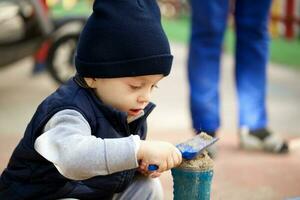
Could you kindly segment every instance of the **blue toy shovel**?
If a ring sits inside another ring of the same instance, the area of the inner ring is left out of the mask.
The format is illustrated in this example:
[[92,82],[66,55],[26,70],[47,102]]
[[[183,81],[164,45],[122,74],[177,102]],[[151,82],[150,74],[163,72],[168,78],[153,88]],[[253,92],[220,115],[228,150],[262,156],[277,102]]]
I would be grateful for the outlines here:
[[[200,153],[208,147],[215,143],[218,139],[219,138],[214,138],[210,140],[202,138],[200,135],[198,135],[182,143],[176,145],[176,146],[179,150],[181,153],[183,158],[189,160],[193,159],[194,158]],[[158,169],[158,166],[152,164],[148,166],[148,170],[150,171],[154,171]]]

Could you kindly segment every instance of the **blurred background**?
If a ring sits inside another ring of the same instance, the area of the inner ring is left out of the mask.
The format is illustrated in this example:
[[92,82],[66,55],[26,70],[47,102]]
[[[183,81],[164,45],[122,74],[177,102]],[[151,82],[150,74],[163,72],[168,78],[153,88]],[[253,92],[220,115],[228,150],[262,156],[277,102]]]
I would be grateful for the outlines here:
[[[236,97],[233,78],[234,64],[233,56],[234,50],[234,25],[229,15],[229,23],[224,40],[222,63],[221,97],[222,101],[221,106],[222,120],[218,143],[219,153],[215,163],[215,171],[212,189],[212,199],[292,199],[300,196],[300,159],[300,10],[300,0],[273,0],[270,18],[269,29],[271,37],[270,50],[270,62],[268,72],[268,95],[269,123],[273,130],[289,141],[291,146],[291,154],[281,156],[256,152],[246,152],[238,149]],[[92,0],[0,0],[0,172],[4,169],[12,152],[22,135],[36,108],[43,99],[74,74],[73,59],[81,29],[92,10]],[[159,0],[163,26],[167,35],[171,42],[171,46],[174,57],[174,63],[171,76],[161,82],[160,88],[154,93],[154,101],[158,106],[149,119],[149,138],[165,140],[176,144],[193,135],[189,110],[188,98],[189,94],[187,79],[187,59],[190,31],[190,6],[188,0]],[[172,175],[168,172],[160,176],[165,192],[165,199],[172,199]]]
[[[300,64],[299,62],[300,42],[300,27],[299,29],[300,21],[300,5],[299,0],[273,0],[270,16],[269,30],[272,40],[270,58],[272,62],[285,65],[294,68],[299,68]],[[167,34],[171,40],[186,44],[189,42],[190,26],[190,15],[189,0],[159,0],[163,17],[163,24]],[[234,38],[232,16],[229,16],[229,25],[226,33],[224,50],[229,53],[232,53],[234,49]]]

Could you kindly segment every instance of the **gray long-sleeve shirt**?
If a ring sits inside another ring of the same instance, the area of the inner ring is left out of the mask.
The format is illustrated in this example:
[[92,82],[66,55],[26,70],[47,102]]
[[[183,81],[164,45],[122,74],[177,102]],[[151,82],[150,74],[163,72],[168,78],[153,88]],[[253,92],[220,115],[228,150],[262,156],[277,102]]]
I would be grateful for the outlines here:
[[36,139],[34,146],[35,150],[45,158],[54,164],[58,171],[65,177],[76,180],[81,180],[100,175],[105,175],[138,167],[137,158],[137,153],[140,143],[140,137],[137,135],[132,135],[128,137],[112,139],[104,139],[98,138],[92,135],[90,126],[82,114],[75,110],[69,109],[68,109],[57,112],[45,125],[43,134]]

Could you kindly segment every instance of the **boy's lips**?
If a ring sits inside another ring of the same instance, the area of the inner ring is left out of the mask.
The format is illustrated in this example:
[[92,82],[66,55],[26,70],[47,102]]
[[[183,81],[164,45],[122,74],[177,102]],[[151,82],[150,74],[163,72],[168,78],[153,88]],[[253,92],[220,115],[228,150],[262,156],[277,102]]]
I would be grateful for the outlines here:
[[130,109],[128,113],[130,115],[134,115],[135,116],[139,114],[143,109]]

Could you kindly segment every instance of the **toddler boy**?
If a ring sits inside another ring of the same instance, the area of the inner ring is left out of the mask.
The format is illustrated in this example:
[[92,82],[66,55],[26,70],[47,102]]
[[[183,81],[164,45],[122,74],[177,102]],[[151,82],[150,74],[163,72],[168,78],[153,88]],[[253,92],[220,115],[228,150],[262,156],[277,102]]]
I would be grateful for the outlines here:
[[[155,0],[118,0],[112,1],[96,0],[93,7],[93,11],[80,37],[75,62],[77,74],[41,103],[28,126],[23,137],[13,153],[7,167],[1,175],[0,184],[0,199],[18,200],[23,199],[58,199],[62,198],[95,199],[162,199],[162,191],[158,179],[150,179],[176,166],[181,162],[181,153],[170,143],[158,141],[145,141],[147,132],[146,119],[155,106],[150,101],[151,93],[161,79],[169,74],[171,68],[172,60],[168,41],[161,26],[159,9]],[[159,167],[157,171],[150,173],[147,169],[149,164],[154,164]]]

